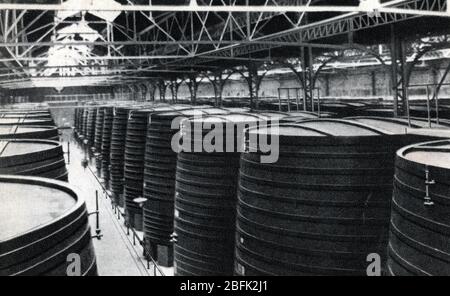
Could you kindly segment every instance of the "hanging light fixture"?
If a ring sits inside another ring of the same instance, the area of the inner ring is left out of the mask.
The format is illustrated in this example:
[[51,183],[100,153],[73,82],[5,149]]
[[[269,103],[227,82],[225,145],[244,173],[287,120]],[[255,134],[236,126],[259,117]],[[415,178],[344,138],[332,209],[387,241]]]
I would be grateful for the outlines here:
[[380,0],[360,0],[359,8],[363,11],[367,11],[369,16],[372,17],[376,16],[377,17],[381,16],[380,15],[379,9],[382,8]]
[[95,30],[90,27],[86,21],[82,20],[77,23],[69,26],[68,26],[57,31],[58,38],[62,37],[78,35],[84,40],[89,42],[93,42],[101,38],[102,36]]
[[68,36],[73,36],[78,35],[84,40],[89,42],[93,42],[99,39],[101,39],[102,36],[95,30],[90,27],[89,26],[87,22],[83,20],[82,20],[77,23],[66,27],[61,29],[56,32],[57,36],[57,39],[64,38]]
[[190,2],[189,6],[192,7],[198,7],[199,6],[197,2],[197,0],[190,0]]
[[60,5],[65,9],[57,12],[56,16],[59,20],[63,20],[81,13],[80,7],[84,9],[89,8],[93,8],[85,10],[89,13],[98,17],[108,22],[113,22],[121,13],[121,11],[103,11],[98,8],[105,7],[112,9],[116,8],[120,9],[122,6],[119,2],[112,0],[67,0]]

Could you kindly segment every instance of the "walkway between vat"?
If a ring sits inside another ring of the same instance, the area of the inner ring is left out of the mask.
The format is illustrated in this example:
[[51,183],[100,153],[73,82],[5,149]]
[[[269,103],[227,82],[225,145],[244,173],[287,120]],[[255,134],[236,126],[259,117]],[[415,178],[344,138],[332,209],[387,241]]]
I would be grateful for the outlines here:
[[[69,178],[70,184],[79,188],[83,194],[90,212],[96,212],[96,190],[99,194],[100,228],[103,236],[101,240],[94,239],[94,244],[98,262],[99,275],[104,276],[145,276],[160,275],[160,273],[154,269],[153,265],[148,266],[146,261],[143,257],[143,250],[136,239],[136,245],[134,245],[132,234],[128,235],[122,216],[119,220],[111,205],[111,200],[106,198],[102,188],[88,168],[82,168],[81,161],[84,157],[82,149],[72,140],[68,130],[62,137],[65,148],[67,152],[67,140],[70,139],[70,164],[68,164]],[[96,223],[95,215],[91,215],[91,219],[92,234],[95,235]],[[173,274],[172,269],[163,269],[164,275],[169,275]],[[95,164],[91,163],[90,168],[95,172]]]

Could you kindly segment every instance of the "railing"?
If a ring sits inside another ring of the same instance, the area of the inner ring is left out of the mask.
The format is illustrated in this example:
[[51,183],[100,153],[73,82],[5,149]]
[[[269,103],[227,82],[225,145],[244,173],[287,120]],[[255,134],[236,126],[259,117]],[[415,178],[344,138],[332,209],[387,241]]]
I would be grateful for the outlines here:
[[[142,247],[144,251],[144,257],[146,261],[147,265],[147,269],[150,270],[151,268],[151,262],[153,265],[153,276],[158,276],[157,271],[160,276],[165,276],[163,270],[159,267],[157,263],[151,255],[151,253],[148,249],[144,241],[140,239],[140,238],[135,229],[126,224],[127,230],[126,235],[129,236],[132,234],[133,245],[136,246],[138,242]],[[111,206],[117,219],[120,220],[125,217],[125,213],[121,211],[120,207],[115,203],[111,195],[105,187],[101,181],[88,165],[88,169],[94,177],[95,179],[102,188],[105,199],[109,199],[111,202]]]
[[[407,89],[424,89],[426,94],[427,116],[428,124],[431,129],[432,127],[432,112],[431,101],[435,99],[435,104],[436,124],[439,125],[440,123],[439,110],[440,106],[439,101],[439,94],[441,86],[449,86],[450,84],[446,83],[447,84],[419,84],[409,85]],[[408,120],[410,123],[410,103],[408,97],[407,102],[407,108]]]
[[[291,102],[293,101],[290,99],[294,97],[297,111],[300,111],[300,100],[303,106],[303,111],[307,111],[308,107],[307,102],[304,96],[304,88],[299,88],[293,87],[295,88],[278,88],[278,95],[279,111],[283,111],[282,106],[283,101],[287,101],[288,112],[291,112]],[[315,106],[315,102],[317,102],[317,113],[320,118],[321,112],[321,94],[319,88],[315,88],[313,91],[313,95],[311,105],[311,111],[316,113]],[[286,93],[286,99],[282,98],[283,93]]]
[[[299,92],[303,92],[303,88],[278,88],[278,92],[279,110],[281,113],[282,109],[282,94],[283,92],[287,92],[288,112],[292,111],[291,110],[291,105],[290,107],[291,99],[291,91],[294,91],[297,110],[298,112],[300,109],[300,99]],[[302,96],[303,107],[303,111],[306,111],[306,101]]]
[[[151,266],[153,263],[153,276],[165,276],[165,274],[156,261],[152,256],[150,251],[143,240],[139,236],[135,229],[126,224],[127,231],[124,233],[128,236],[132,235],[132,242],[135,247],[138,243],[143,248],[144,252],[144,257],[146,262],[146,266],[147,270],[151,270]],[[125,213],[121,209],[115,202],[112,196],[98,177],[88,164],[90,162],[86,159],[86,167],[100,186],[105,199],[109,199],[111,202],[111,208],[113,211],[115,216],[119,221],[125,217]],[[96,233],[100,229],[99,225],[98,192],[96,190],[96,196],[97,212],[93,212],[97,214],[97,226]],[[83,146],[83,150],[86,156],[88,156],[88,151],[84,142],[79,144]],[[68,146],[68,151],[70,151],[70,146]]]

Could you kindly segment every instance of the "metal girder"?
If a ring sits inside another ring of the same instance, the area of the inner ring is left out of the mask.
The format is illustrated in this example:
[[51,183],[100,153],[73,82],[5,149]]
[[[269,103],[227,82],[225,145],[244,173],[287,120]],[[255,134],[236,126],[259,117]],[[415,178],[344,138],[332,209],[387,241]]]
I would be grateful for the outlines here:
[[[0,12],[0,17],[1,32],[0,37],[5,41],[9,38],[16,41],[26,39],[19,32],[23,24],[23,19],[27,11],[22,11],[19,15],[17,11],[8,11]],[[6,53],[6,55],[10,57],[10,61],[6,61],[2,62],[5,66],[15,68],[11,66],[11,61],[22,68],[24,66],[18,57],[24,49],[16,46],[11,46],[13,47],[3,48],[6,49],[2,52]],[[26,71],[22,72],[17,70],[11,70],[18,76],[25,76],[27,75]]]
[[357,6],[323,6],[287,5],[280,6],[270,5],[197,5],[123,5],[115,7],[105,7],[93,2],[90,4],[80,3],[76,10],[72,7],[68,7],[63,4],[29,4],[7,3],[0,3],[0,10],[18,10],[41,11],[67,11],[71,12],[78,11],[109,11],[132,12],[219,12],[223,13],[268,12],[279,12],[277,13],[296,12],[358,12],[363,10]]
[[406,73],[406,64],[407,66],[405,47],[404,41],[399,38],[395,33],[394,26],[391,29],[391,53],[392,83],[394,102],[394,112],[395,116],[401,115],[404,116],[408,114],[405,114],[409,109],[407,105],[408,101],[408,89]]
[[[268,13],[255,13],[239,14],[235,15],[229,12],[223,19],[223,21],[215,25],[206,27],[204,23],[202,25],[200,32],[193,32],[193,35],[189,39],[193,41],[195,40],[199,42],[202,41],[202,32],[206,31],[211,42],[211,45],[215,45],[219,46],[228,44],[225,40],[228,36],[233,43],[232,37],[234,33],[242,36],[241,40],[250,40],[258,33],[261,28],[260,23],[270,21],[275,16],[284,14],[282,13],[270,12]],[[272,0],[271,2],[280,5],[290,5],[297,4],[299,0]],[[163,52],[167,53],[176,50],[178,46],[173,46],[171,47],[167,46],[158,49],[152,53],[157,54]],[[197,13],[196,14],[190,13],[191,16],[188,19],[198,18],[202,22],[203,22],[202,17]],[[247,28],[247,32],[251,32],[250,34],[246,34],[245,28],[250,25],[255,25],[253,29]],[[175,21],[180,14],[174,14]],[[266,4],[270,2],[271,0],[266,0]],[[304,14],[300,14],[300,19],[302,18]],[[187,40],[188,36],[183,37]],[[313,1],[309,0],[308,4]],[[221,14],[215,13],[216,16]],[[185,35],[186,32],[181,32]]]
[[[180,59],[188,57],[184,56],[177,55],[179,56],[92,56],[83,58],[83,61],[87,61],[91,60],[96,61],[103,61],[124,60],[147,60],[170,59]],[[19,57],[15,58],[0,58],[0,62],[26,61],[31,62],[29,61],[38,62],[44,62],[48,60],[46,57]]]
[[[295,0],[266,0],[264,5],[229,5],[222,1],[222,5],[213,5],[211,0],[202,0],[198,5],[181,5],[175,6],[153,5],[122,5],[118,7],[101,7],[93,1],[88,5],[80,5],[79,11],[116,11],[131,12],[126,25],[115,23],[106,24],[107,28],[101,32],[104,37],[102,41],[88,42],[77,42],[72,45],[105,46],[108,50],[107,56],[89,56],[86,61],[109,61],[107,65],[113,69],[119,67],[125,62],[131,64],[135,72],[159,69],[169,66],[175,68],[210,62],[214,60],[232,60],[244,62],[251,53],[274,49],[280,47],[318,47],[339,50],[346,46],[313,42],[326,38],[350,33],[361,30],[373,28],[423,16],[446,17],[450,16],[447,10],[447,0],[395,0],[387,2],[376,8],[369,9],[357,6],[315,6],[312,0],[299,1]],[[27,65],[21,62],[45,62],[47,58],[43,56],[33,56],[32,50],[39,47],[71,46],[72,44],[42,41],[55,29],[55,24],[50,24],[45,27],[46,33],[36,42],[27,42],[26,38],[22,40],[4,38],[0,48],[5,48],[12,57],[0,57],[0,63],[15,63],[27,70]],[[24,15],[30,11],[41,11],[35,21],[48,11],[74,11],[61,4],[26,4],[0,3],[0,12],[19,16],[11,23],[17,27]],[[279,16],[291,24],[291,28],[274,34],[263,35],[264,21],[269,21],[275,16]],[[335,17],[311,23],[303,23],[303,16],[307,13],[326,12],[346,13]],[[149,26],[136,33],[136,18],[137,12],[148,20]],[[28,33],[11,27],[4,28],[3,24],[12,24],[2,19],[0,35],[9,36],[11,32],[20,31],[19,35]],[[222,21],[211,26],[207,24],[208,16]],[[115,33],[123,35],[128,41],[119,41],[114,37]],[[165,12],[154,17],[152,12]],[[195,29],[193,20],[188,18],[195,18]]]
[[[129,41],[124,43],[100,42],[96,42],[85,45],[107,46],[109,47],[117,45],[126,45],[148,46],[153,45],[158,46],[157,50],[146,55],[168,55],[168,53],[172,53],[178,49],[183,45],[187,45],[197,49],[199,45],[210,45],[216,47],[236,44],[235,41],[224,40],[223,35],[232,30],[237,31],[247,25],[245,17],[238,15],[229,14],[225,22],[232,20],[234,23],[230,28],[222,23],[209,27],[203,24],[201,32],[197,32],[190,38],[184,36],[178,39],[174,38],[176,32],[166,32],[160,24],[160,18],[151,19],[152,23],[145,31],[150,27],[154,29],[159,30],[162,34],[171,39],[170,41],[162,40],[158,39],[150,42],[142,42],[140,37],[137,41],[127,33],[132,34],[133,30],[114,23],[110,24],[116,29],[127,37]],[[33,48],[40,46],[55,46],[53,45],[69,46],[73,44],[62,44],[46,42],[34,43],[18,43],[10,42],[1,44],[0,47],[18,46],[21,47],[30,46]],[[279,15],[280,13],[256,13],[250,14],[251,24],[256,23],[252,36],[259,23],[265,20],[269,20],[275,15]],[[278,5],[289,4],[295,4],[299,0],[270,0]],[[166,14],[162,21],[168,21],[172,16],[175,21],[180,16],[175,13]],[[209,40],[202,40],[202,31],[207,32]],[[66,24],[76,23],[75,21],[58,21],[58,24]],[[242,36],[245,38],[241,41],[241,45],[252,41],[245,39],[249,36]],[[115,47],[114,51],[122,55],[125,55],[121,49]],[[106,24],[105,21],[88,22],[95,23]],[[196,12],[196,17],[201,19],[200,15]],[[141,12],[146,18],[150,17]],[[86,44],[81,41],[78,45]],[[47,24],[46,27],[53,25]],[[108,38],[110,41],[114,38]],[[42,12],[40,16],[46,12]],[[289,44],[284,45],[289,46]]]
[[106,65],[76,65],[54,66],[35,66],[13,67],[0,67],[0,73],[3,71],[10,71],[26,69],[49,69],[72,68],[81,68],[102,69],[115,69],[125,71],[153,72],[162,73],[175,73],[194,74],[198,72],[187,70],[183,70],[161,69],[149,69],[139,68],[137,69],[131,68],[125,64],[123,65],[118,65],[114,66]]
[[[320,21],[302,25],[296,28],[252,39],[252,43],[246,44],[240,44],[236,40],[236,44],[196,54],[198,63],[210,62],[212,57],[222,58],[226,57],[233,58],[241,56],[247,56],[252,53],[274,49],[283,46],[282,43],[289,42],[301,44],[319,40],[330,37],[347,34],[360,30],[369,29],[402,21],[419,17],[420,15],[381,13],[376,17],[372,16],[367,13],[351,13]],[[447,0],[395,0],[383,4],[383,7],[400,9],[428,11],[436,11],[447,12]],[[190,60],[176,61],[177,65],[184,66],[194,63],[191,58]],[[274,42],[274,44],[265,43],[258,43],[263,40]],[[173,61],[166,61],[162,64],[173,64]],[[209,56],[208,60],[200,59],[203,56]],[[281,42],[277,46],[276,42]]]
[[[148,46],[167,45],[176,45],[180,44],[187,45],[214,45],[216,42],[203,40],[197,41],[188,40],[186,41],[110,41],[105,41],[85,42],[81,41],[75,42],[50,42],[46,41],[38,42],[0,42],[0,48],[5,47],[41,47],[62,46],[60,47],[69,46],[102,46],[106,47],[111,46],[123,47],[132,46],[140,46],[144,47]],[[241,41],[221,41],[225,45],[235,44],[238,42],[239,44],[275,46],[311,46],[317,48],[340,49],[344,49],[346,46],[332,44],[312,43],[300,43],[294,40],[280,41],[264,41],[266,40],[256,41],[245,40]]]
[[[310,13],[331,12],[341,13],[364,12],[375,12],[360,6],[341,6],[323,5],[319,6],[297,5],[195,5],[192,1],[190,5],[119,5],[112,7],[105,7],[93,1],[89,3],[83,2],[75,9],[62,4],[30,4],[0,3],[0,10],[18,10],[41,11],[110,11],[133,12],[210,12],[233,13],[261,13],[259,12],[298,13],[306,12]],[[448,11],[427,11],[396,8],[387,8],[383,6],[375,9],[380,12],[408,14],[444,17],[449,17]]]
[[[70,69],[74,68],[78,69],[85,68],[90,68],[90,73],[115,74],[134,74],[138,73],[142,75],[147,75],[156,74],[160,76],[165,74],[168,75],[190,75],[197,74],[197,72],[180,70],[165,70],[157,69],[159,70],[145,69],[129,69],[121,67],[102,67],[84,66],[78,66],[69,67],[65,66],[61,67],[45,67],[39,68],[40,70],[55,69],[66,69],[64,68]],[[12,68],[15,70],[4,68],[6,69],[0,69],[0,77],[7,77],[9,78],[21,76],[21,74],[26,74],[25,70],[26,71],[31,69],[29,68],[25,67],[21,69],[19,68]],[[7,70],[7,72],[2,72],[3,70]],[[51,76],[43,76],[46,77],[53,77]],[[25,72],[19,72],[23,70]],[[35,78],[40,76],[36,76]]]
[[[390,24],[410,19],[421,17],[423,15],[417,14],[412,14],[396,13],[392,12],[386,13],[381,12],[376,18],[366,13],[352,13],[317,22],[307,24],[296,29],[292,29],[252,40],[255,41],[266,40],[284,42],[309,42],[325,38],[346,34],[348,33]],[[384,6],[392,10],[395,9],[428,12],[436,12],[447,13],[447,0],[398,0],[385,3]],[[206,55],[239,56],[274,48],[274,46],[255,43],[251,45],[237,45],[225,47],[221,49],[203,53]]]

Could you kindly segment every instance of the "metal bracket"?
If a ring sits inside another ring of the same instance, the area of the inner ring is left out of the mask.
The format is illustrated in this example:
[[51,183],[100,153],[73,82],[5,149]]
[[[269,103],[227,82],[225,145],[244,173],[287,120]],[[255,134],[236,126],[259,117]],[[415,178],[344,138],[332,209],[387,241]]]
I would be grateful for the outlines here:
[[176,244],[178,241],[178,236],[175,232],[173,233],[172,233],[170,237],[171,237],[171,238],[170,242]]
[[430,177],[430,172],[428,167],[426,167],[425,170],[425,179],[426,177],[425,183],[425,187],[426,195],[424,198],[424,205],[427,206],[434,206],[434,202],[432,200],[430,196],[429,190],[430,186],[434,185],[436,184],[435,180],[431,180]]
[[71,161],[70,143],[70,141],[68,141],[67,144],[67,150],[66,152],[62,152],[66,155],[67,155],[67,163],[65,164],[70,165]]
[[148,199],[143,197],[140,197],[133,199],[133,202],[137,204],[137,206],[138,204],[140,208],[143,208]]
[[100,233],[100,231],[96,231],[96,235],[90,237],[93,239],[101,240],[103,238],[103,234]]
[[96,191],[96,211],[94,212],[89,213],[88,216],[95,215],[96,217],[96,229],[95,231],[96,235],[94,236],[91,237],[96,239],[101,240],[103,236],[103,234],[101,233],[99,217],[100,213],[99,208],[99,200],[98,191]]

